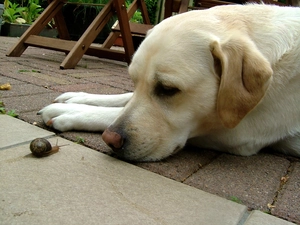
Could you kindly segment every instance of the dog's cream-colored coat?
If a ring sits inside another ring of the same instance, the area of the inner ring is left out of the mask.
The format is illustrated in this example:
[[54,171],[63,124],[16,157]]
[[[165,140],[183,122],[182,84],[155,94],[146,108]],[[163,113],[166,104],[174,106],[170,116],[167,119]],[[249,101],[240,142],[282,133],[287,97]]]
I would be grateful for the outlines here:
[[184,146],[187,141],[197,146],[247,156],[257,153],[261,149],[267,146],[291,155],[300,156],[300,8],[284,7],[251,4],[249,5],[220,6],[206,10],[192,11],[175,16],[165,20],[151,30],[135,54],[129,69],[129,73],[135,85],[135,92],[119,95],[95,95],[84,93],[66,93],[58,97],[55,104],[49,105],[40,111],[45,122],[59,130],[87,130],[94,131],[103,130],[108,126],[108,133],[113,133],[118,140],[114,140],[114,135],[110,135],[108,143],[117,148],[117,154],[126,159],[143,161],[158,160],[173,154]]

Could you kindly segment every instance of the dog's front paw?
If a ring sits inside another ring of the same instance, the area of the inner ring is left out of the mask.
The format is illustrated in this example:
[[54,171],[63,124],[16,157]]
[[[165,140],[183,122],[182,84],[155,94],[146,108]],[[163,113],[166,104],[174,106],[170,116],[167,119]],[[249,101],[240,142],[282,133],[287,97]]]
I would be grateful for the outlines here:
[[59,103],[55,103],[45,107],[36,114],[41,115],[43,120],[46,125],[52,127],[57,130],[64,132],[65,131],[75,130],[88,131],[103,131],[106,127],[110,125],[115,118],[116,118],[123,108],[121,107],[99,107],[87,105],[77,104],[70,103],[70,104]]
[[47,126],[52,127],[55,129],[63,132],[64,131],[72,130],[73,128],[72,122],[69,118],[77,111],[70,107],[71,105],[60,103],[54,103],[56,104],[52,104],[45,107],[36,114],[41,115],[44,122]]

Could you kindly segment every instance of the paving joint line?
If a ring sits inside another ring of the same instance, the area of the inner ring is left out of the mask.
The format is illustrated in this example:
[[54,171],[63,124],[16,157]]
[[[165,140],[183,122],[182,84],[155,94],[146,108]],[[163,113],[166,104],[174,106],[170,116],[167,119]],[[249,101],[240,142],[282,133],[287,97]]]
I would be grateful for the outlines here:
[[185,178],[180,181],[180,182],[185,184],[184,182],[190,177],[194,174],[198,172],[199,170],[204,168],[212,162],[221,156],[223,154],[219,154],[217,155],[213,157],[212,157],[210,161],[204,165],[203,165],[200,163],[198,163],[198,168],[196,169],[189,175]]
[[[26,141],[11,145],[3,147],[0,147],[0,151],[5,150],[19,146],[23,145],[28,144],[32,141],[30,140],[31,141]],[[52,138],[58,135],[54,134],[51,134],[53,135],[43,136],[43,138],[47,139]]]
[[247,220],[249,217],[252,211],[246,210],[245,211],[243,214],[241,218],[237,224],[238,225],[244,225]]
[[[287,169],[285,174],[281,177],[280,182],[279,188],[278,189],[275,193],[272,203],[270,204],[270,208],[268,205],[268,211],[267,211],[271,216],[272,214],[272,208],[275,207],[276,202],[277,204],[278,197],[281,191],[283,190],[287,183],[289,179],[289,175],[292,171],[294,166],[294,164],[290,159],[289,161],[289,165]],[[287,180],[284,180],[285,179]]]

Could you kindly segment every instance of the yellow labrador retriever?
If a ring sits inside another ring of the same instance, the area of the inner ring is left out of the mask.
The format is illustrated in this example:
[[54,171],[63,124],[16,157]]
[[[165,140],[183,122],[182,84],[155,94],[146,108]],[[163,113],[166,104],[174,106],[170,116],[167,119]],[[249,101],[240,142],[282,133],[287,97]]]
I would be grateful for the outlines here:
[[261,149],[268,146],[291,155],[300,156],[300,8],[284,7],[251,4],[244,6],[240,5],[215,7],[207,10],[192,11],[166,19],[151,30],[135,54],[129,69],[129,73],[135,85],[135,92],[119,95],[95,95],[84,93],[66,93],[58,97],[55,104],[50,105],[39,111],[45,123],[61,131],[72,130],[85,130],[92,131],[105,130],[102,136],[104,140],[119,156],[129,160],[150,161],[162,159],[180,150],[188,141],[197,146],[245,156],[255,154]]

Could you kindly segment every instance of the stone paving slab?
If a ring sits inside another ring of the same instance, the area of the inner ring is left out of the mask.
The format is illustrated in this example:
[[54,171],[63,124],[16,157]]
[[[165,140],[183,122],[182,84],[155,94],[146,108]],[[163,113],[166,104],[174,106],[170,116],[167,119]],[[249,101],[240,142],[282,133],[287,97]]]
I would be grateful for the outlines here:
[[292,225],[293,223],[288,222],[275,217],[267,214],[260,211],[255,210],[253,211],[252,211],[250,215],[246,221],[244,225],[275,225],[273,224],[280,225]]
[[233,225],[238,224],[246,212],[246,207],[163,177],[116,159],[97,152],[80,145],[58,137],[49,139],[53,146],[58,140],[59,145],[69,144],[61,148],[60,152],[45,158],[35,158],[30,152],[27,144],[0,151],[0,218],[1,224],[116,224],[207,224],[214,225],[224,224]]
[[28,143],[35,138],[40,137],[50,137],[56,135],[52,132],[50,132],[28,124],[28,123],[16,119],[10,116],[0,114],[1,133],[0,138],[0,151],[11,146],[13,146],[24,143]]

